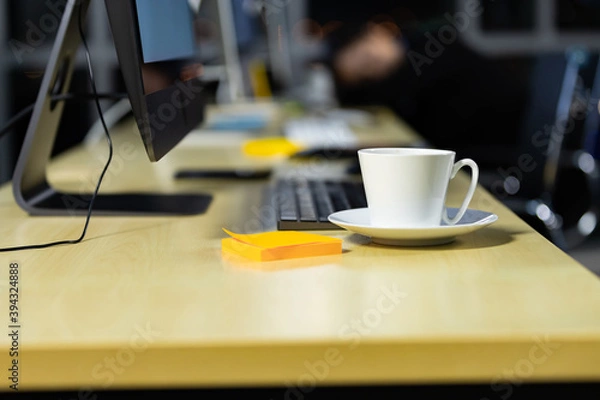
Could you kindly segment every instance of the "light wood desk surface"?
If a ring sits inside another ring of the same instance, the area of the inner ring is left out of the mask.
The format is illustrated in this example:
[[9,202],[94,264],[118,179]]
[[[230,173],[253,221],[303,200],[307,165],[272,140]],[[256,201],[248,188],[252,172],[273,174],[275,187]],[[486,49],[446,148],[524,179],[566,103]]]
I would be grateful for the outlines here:
[[[132,124],[115,129],[115,161],[105,185],[106,191],[122,190],[205,191],[215,195],[208,214],[192,217],[93,217],[87,241],[79,245],[0,256],[0,308],[8,325],[8,264],[16,261],[20,264],[21,344],[21,389],[142,388],[236,386],[333,384],[462,382],[491,383],[499,380],[540,381],[600,380],[600,280],[539,235],[482,189],[478,191],[471,207],[496,212],[500,220],[490,227],[458,239],[454,244],[431,248],[396,248],[373,245],[366,238],[336,230],[326,233],[344,239],[344,255],[259,264],[221,256],[222,227],[246,232],[269,226],[271,209],[263,203],[264,182],[174,181],[171,176],[177,167],[219,164],[253,165],[257,162],[240,156],[240,138],[234,134],[194,134],[159,164],[149,164]],[[31,244],[79,236],[84,218],[27,217],[15,204],[9,185],[0,189],[0,240],[2,246]],[[92,189],[105,157],[107,147],[101,142],[97,147],[76,149],[59,158],[49,174],[58,187],[79,191]],[[415,140],[414,134],[387,114],[378,126],[362,129],[403,140]],[[451,184],[450,203],[458,202],[468,184],[463,176]],[[0,336],[0,368],[9,367],[9,337]],[[309,173],[323,176],[319,163],[308,166]]]

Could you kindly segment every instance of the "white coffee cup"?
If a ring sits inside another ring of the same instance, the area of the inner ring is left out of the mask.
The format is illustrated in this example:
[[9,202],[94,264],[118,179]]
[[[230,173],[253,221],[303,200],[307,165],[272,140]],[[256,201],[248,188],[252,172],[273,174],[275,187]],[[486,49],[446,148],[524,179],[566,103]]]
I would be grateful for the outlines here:
[[[466,158],[455,163],[455,152],[443,150],[407,148],[376,148],[359,150],[359,159],[367,200],[372,225],[380,227],[439,227],[442,221],[449,225],[455,225],[463,216],[475,192],[479,176],[478,165],[472,160]],[[471,183],[465,199],[457,214],[452,218],[448,217],[445,204],[449,181],[455,177],[459,170],[466,166],[470,167],[472,171]]]

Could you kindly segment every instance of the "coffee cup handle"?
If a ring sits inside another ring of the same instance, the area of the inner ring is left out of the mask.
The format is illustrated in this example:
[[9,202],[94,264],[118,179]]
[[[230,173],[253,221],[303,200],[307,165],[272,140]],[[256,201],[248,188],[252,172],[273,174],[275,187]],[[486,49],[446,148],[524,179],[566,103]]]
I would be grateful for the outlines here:
[[471,178],[471,183],[468,191],[464,201],[458,212],[455,217],[449,219],[446,208],[442,217],[444,222],[448,225],[455,225],[464,215],[467,210],[470,203],[477,187],[479,176],[479,169],[477,165],[473,160],[469,159],[464,159],[455,163],[452,170],[450,179],[454,179],[458,172],[464,167],[470,167],[472,171]]

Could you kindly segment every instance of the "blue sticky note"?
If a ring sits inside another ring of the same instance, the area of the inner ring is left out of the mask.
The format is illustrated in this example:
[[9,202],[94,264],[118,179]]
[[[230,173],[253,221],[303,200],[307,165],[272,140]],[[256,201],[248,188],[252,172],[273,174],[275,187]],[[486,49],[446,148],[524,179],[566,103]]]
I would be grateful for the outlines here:
[[265,129],[267,122],[267,118],[261,115],[229,115],[227,116],[220,116],[207,123],[207,128],[213,130],[224,130],[245,131]]

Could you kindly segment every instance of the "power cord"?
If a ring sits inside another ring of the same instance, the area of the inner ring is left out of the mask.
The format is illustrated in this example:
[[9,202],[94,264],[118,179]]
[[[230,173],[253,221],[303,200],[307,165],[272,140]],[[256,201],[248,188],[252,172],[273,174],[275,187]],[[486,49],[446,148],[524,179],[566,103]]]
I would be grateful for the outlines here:
[[78,22],[79,32],[85,51],[86,60],[90,82],[94,98],[102,125],[104,129],[109,147],[109,156],[106,164],[101,174],[89,205],[85,224],[82,232],[79,238],[75,240],[68,240],[53,242],[45,244],[24,246],[0,249],[0,253],[29,250],[42,249],[62,245],[77,244],[83,241],[86,235],[89,226],[94,204],[102,183],[113,158],[113,144],[112,139],[104,118],[100,103],[100,98],[96,86],[92,64],[91,55],[83,29],[83,8],[80,2],[78,12]]
[[[97,96],[90,93],[69,93],[67,94],[55,95],[50,97],[51,100],[57,102],[62,101],[85,100],[90,100],[95,101],[96,99],[101,100],[119,100],[129,97],[124,93],[102,93]],[[26,117],[30,116],[34,109],[36,103],[34,103],[21,110],[13,117],[12,117],[0,131],[0,140],[7,134],[14,129],[17,124]]]

